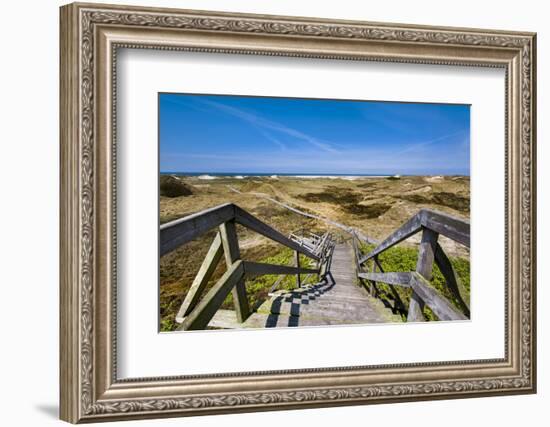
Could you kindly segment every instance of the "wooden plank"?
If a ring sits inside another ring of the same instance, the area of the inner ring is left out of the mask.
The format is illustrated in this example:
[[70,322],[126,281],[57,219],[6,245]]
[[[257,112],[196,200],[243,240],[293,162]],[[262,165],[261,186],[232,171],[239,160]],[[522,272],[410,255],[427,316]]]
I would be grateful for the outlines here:
[[225,329],[235,329],[242,328],[244,324],[238,323],[236,314],[234,310],[218,309],[208,325],[210,327]]
[[268,292],[268,294],[269,294],[275,291],[279,285],[286,276],[287,275],[280,275],[270,288]]
[[[437,244],[438,234],[432,230],[424,228],[420,245],[416,269],[417,273],[424,277],[427,281],[431,280],[433,267],[435,249]],[[423,299],[414,290],[409,303],[408,321],[426,321],[423,313],[424,303]]]
[[437,316],[441,320],[467,320],[467,317],[455,308],[443,297],[437,292],[423,276],[418,273],[413,273],[411,280],[411,286],[416,294],[424,301]]
[[[220,225],[220,231],[223,248],[223,250],[228,268],[240,259],[240,253],[235,221],[231,220]],[[244,322],[250,313],[244,278],[243,276],[236,284],[232,291],[235,309],[237,314],[237,318],[240,322]]]
[[437,242],[435,254],[435,261],[446,281],[446,284],[461,307],[462,311],[466,314],[467,317],[470,317],[470,311],[468,303],[466,301],[466,292],[459,280],[457,278],[452,264],[447,256],[441,246]]
[[178,247],[198,237],[213,228],[225,222],[234,218],[235,210],[233,204],[225,204],[196,213],[167,223],[160,226],[160,257],[174,250]]
[[371,258],[377,255],[395,245],[406,239],[412,235],[418,232],[421,228],[421,223],[419,214],[416,214],[375,248],[374,250],[360,259],[360,264],[362,264]]
[[[273,293],[282,281],[287,275],[279,275],[275,282],[272,285],[268,291],[267,295],[271,298],[274,294]],[[265,301],[265,299],[261,300],[258,300],[254,306],[251,313],[255,313],[258,309]],[[305,276],[305,277],[303,281],[304,285],[307,281],[312,275],[311,273],[310,273]]]
[[359,261],[362,254],[361,254],[358,243],[358,240],[355,234],[353,232],[352,237],[352,244],[354,255],[354,259],[356,271],[357,275],[358,274],[362,272],[362,267]]
[[304,249],[314,253],[315,247],[316,246],[311,245],[304,241],[294,240],[294,241]]
[[334,243],[330,239],[330,235],[327,239],[325,244],[321,251],[320,275],[323,279],[328,273],[330,276],[330,268],[332,261],[332,257],[334,249]]
[[353,252],[355,264],[355,269],[359,275],[360,271],[361,273],[361,264],[359,264],[359,257],[360,259],[359,251],[359,247],[357,243],[357,238],[354,233],[353,235],[352,233],[351,242],[353,248]]
[[408,272],[390,272],[386,273],[382,272],[363,272],[358,274],[360,278],[376,282],[380,282],[393,285],[397,285],[405,287],[409,287],[412,273]]
[[218,233],[210,247],[196,276],[176,316],[176,322],[181,323],[184,317],[188,315],[196,306],[207,284],[215,270],[223,253],[222,243],[220,234]]
[[409,304],[409,308],[407,318],[407,322],[421,322],[426,320],[423,313],[423,309],[425,304],[421,297],[416,293],[413,288],[413,292],[410,299]]
[[[295,251],[295,265],[298,270],[299,271],[300,269],[300,257],[299,259],[300,253],[297,251]],[[298,287],[298,289],[301,285],[301,282],[300,273],[298,272],[296,275],[296,287]]]
[[420,211],[421,222],[423,226],[432,230],[468,247],[470,247],[470,226],[469,222],[438,211],[424,209]]
[[432,230],[425,228],[423,231],[419,251],[416,269],[416,271],[429,281],[432,277],[433,265],[438,236],[438,233]]
[[[389,287],[392,292],[394,299],[395,302],[397,306],[396,308],[402,311],[403,312],[405,312],[406,308],[398,292],[395,288],[395,287],[390,285]],[[384,271],[380,262],[377,256],[376,255],[373,259],[374,262],[378,267],[381,272],[384,273]]]
[[[378,297],[379,293],[378,287],[377,286],[376,281],[370,281],[371,285],[371,287],[370,291],[373,296]],[[373,262],[372,264],[371,273],[377,274],[377,264]]]
[[288,238],[271,227],[237,206],[235,206],[235,220],[240,224],[268,238],[292,249],[296,250],[312,259],[317,260],[320,258],[309,250]]
[[328,232],[323,235],[314,252],[316,255],[320,255],[324,249],[328,238],[329,238],[329,234]]
[[315,249],[315,245],[309,244],[307,241],[303,240],[299,242],[298,242],[301,246],[305,248],[311,252],[314,253]]
[[320,271],[317,269],[303,268],[299,268],[294,266],[290,266],[270,264],[253,262],[249,261],[244,261],[244,269],[246,277],[251,277],[255,276],[273,274],[278,275],[309,274],[316,274]]
[[315,239],[318,240],[320,240],[321,236],[318,235],[310,231],[306,232]]
[[181,330],[204,330],[229,293],[243,277],[244,271],[241,259],[232,264],[232,265],[209,291],[190,314],[183,320],[182,325],[178,328]]

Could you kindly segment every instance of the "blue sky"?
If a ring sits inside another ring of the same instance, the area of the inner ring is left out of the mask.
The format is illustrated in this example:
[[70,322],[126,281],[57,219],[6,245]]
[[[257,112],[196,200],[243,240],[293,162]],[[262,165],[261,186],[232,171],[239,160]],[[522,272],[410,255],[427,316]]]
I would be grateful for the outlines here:
[[364,174],[401,174],[424,175],[447,174],[470,175],[470,106],[463,105],[326,100],[179,94],[159,94],[160,171],[165,172],[255,173]]

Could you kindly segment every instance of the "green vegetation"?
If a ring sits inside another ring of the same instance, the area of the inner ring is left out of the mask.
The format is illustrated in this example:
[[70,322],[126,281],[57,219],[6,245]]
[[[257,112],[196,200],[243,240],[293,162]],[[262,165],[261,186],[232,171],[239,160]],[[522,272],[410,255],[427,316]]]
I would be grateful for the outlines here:
[[[415,271],[418,255],[418,250],[414,248],[395,246],[381,253],[378,258],[385,272],[402,272]],[[470,294],[470,263],[467,259],[456,257],[449,257],[455,271],[459,283],[459,287],[462,286],[465,292],[464,298],[466,303],[469,304]],[[438,267],[434,263],[433,274],[431,285],[437,290],[459,310],[462,311],[459,303],[447,286],[444,278]],[[377,282],[376,286],[378,293],[378,297],[388,306],[394,307],[396,298],[394,293],[389,285]],[[398,294],[405,307],[400,313],[405,321],[412,292],[411,289],[398,286],[393,287]],[[435,314],[428,307],[424,307],[424,314],[427,320],[438,320]],[[363,245],[361,249],[365,254],[374,249],[374,245]],[[372,271],[372,260],[365,265],[367,270]]]

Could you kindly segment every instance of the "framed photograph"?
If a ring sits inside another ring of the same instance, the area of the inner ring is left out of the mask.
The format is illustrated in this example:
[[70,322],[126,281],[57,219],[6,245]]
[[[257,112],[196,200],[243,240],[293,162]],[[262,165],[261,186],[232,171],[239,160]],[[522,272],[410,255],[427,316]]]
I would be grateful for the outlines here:
[[60,350],[61,418],[72,423],[84,422],[529,393],[536,391],[535,34],[529,33],[87,4],[73,4],[61,7],[61,346]]

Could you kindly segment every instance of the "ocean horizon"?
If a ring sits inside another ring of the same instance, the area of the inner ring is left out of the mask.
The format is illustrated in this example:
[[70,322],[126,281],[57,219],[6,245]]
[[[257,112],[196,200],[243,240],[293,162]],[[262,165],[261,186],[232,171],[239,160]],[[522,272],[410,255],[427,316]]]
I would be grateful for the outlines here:
[[220,176],[271,176],[275,175],[282,176],[392,176],[396,175],[388,174],[361,174],[349,173],[345,174],[337,173],[289,173],[269,172],[265,173],[257,172],[196,172],[174,171],[161,171],[160,174],[165,175],[199,176],[203,175]]
[[161,171],[160,175],[169,175],[195,177],[212,177],[216,178],[227,177],[237,177],[241,178],[252,177],[271,177],[275,176],[286,177],[307,177],[311,178],[320,177],[393,177],[398,176],[402,177],[411,176],[470,176],[465,174],[423,174],[419,175],[411,174],[403,174],[371,173],[367,174],[363,173],[348,173],[344,174],[340,173],[289,173],[267,172],[196,172],[174,171]]

